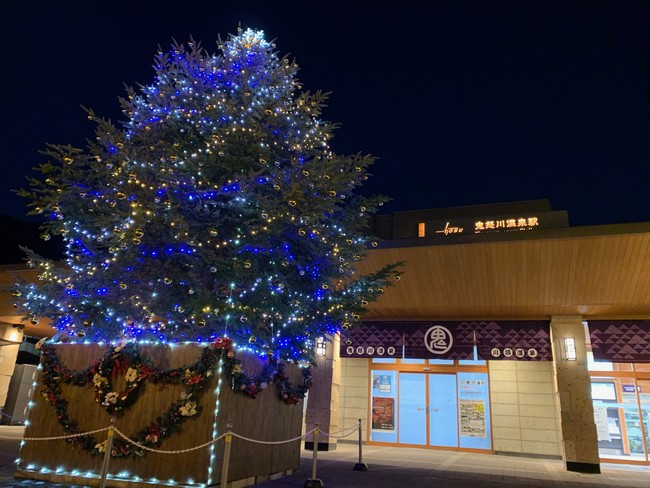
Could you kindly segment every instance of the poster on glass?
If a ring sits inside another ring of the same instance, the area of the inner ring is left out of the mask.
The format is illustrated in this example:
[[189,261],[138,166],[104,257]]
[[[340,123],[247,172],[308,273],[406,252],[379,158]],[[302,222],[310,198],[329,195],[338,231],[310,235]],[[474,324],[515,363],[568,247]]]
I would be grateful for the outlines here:
[[372,402],[372,430],[376,431],[391,432],[395,431],[395,398],[385,397],[373,397]]

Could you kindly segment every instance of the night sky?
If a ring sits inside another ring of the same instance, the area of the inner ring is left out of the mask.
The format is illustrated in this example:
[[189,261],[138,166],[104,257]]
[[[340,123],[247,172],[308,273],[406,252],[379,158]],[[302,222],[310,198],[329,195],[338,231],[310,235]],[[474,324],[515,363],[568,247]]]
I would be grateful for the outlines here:
[[48,143],[83,145],[94,129],[79,106],[86,106],[115,121],[123,120],[117,100],[126,85],[148,84],[153,80],[152,60],[159,44],[166,50],[174,38],[183,43],[191,36],[215,53],[217,36],[236,32],[237,25],[264,30],[268,39],[276,39],[278,51],[296,58],[305,89],[333,92],[323,118],[342,124],[331,146],[338,153],[368,152],[378,157],[363,193],[381,193],[393,197],[384,212],[548,198],[555,210],[568,210],[571,225],[650,221],[650,137],[650,1],[434,1],[258,2],[134,0],[82,1],[0,0],[0,44],[2,48],[2,74],[0,78],[2,130],[0,134],[3,173],[0,190],[0,213],[25,219],[27,202],[9,191],[25,185],[25,176],[44,159],[38,152]]

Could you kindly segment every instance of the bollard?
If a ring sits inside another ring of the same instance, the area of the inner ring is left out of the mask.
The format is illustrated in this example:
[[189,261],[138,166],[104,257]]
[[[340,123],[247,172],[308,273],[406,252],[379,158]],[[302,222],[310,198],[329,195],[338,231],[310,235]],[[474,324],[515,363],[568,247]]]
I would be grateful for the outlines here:
[[99,488],[106,488],[106,483],[109,465],[112,448],[112,444],[114,436],[114,425],[116,421],[116,417],[111,417],[111,425],[109,426],[108,433],[106,441],[104,458],[101,470],[101,476]]
[[312,471],[312,477],[305,482],[304,488],[322,488],[323,484],[321,480],[316,478],[317,468],[318,441],[318,423],[315,423],[315,427],[313,435],[313,448]]
[[221,488],[227,488],[228,478],[228,474],[230,457],[232,438],[231,430],[232,430],[233,425],[230,421],[227,425],[227,432],[225,438],[224,455],[222,465]]
[[358,442],[359,458],[358,463],[354,464],[353,470],[358,471],[368,471],[368,465],[362,462],[362,419],[358,419]]

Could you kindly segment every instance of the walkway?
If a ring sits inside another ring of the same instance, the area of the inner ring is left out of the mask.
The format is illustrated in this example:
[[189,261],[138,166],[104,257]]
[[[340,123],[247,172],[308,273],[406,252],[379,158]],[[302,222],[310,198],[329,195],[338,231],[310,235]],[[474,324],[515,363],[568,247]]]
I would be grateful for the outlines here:
[[[363,459],[369,466],[368,472],[358,472],[351,470],[358,456],[358,446],[340,443],[336,451],[318,453],[318,477],[326,487],[346,488],[371,486],[377,488],[491,488],[524,487],[547,488],[646,488],[650,486],[650,467],[635,467],[607,464],[601,465],[602,475],[566,472],[562,461],[532,458],[418,449],[364,446]],[[264,488],[279,487],[303,487],[305,480],[311,476],[310,452],[303,452],[300,471],[290,477],[257,485]]]
[[[513,488],[645,488],[650,486],[650,466],[636,467],[623,465],[601,464],[601,475],[566,472],[562,461],[543,459],[418,449],[364,446],[363,457],[369,468],[368,472],[359,472],[352,469],[358,458],[358,447],[353,444],[339,444],[337,451],[319,452],[317,477],[321,479],[325,488],[371,487],[376,488]],[[66,488],[70,485],[13,479],[14,461],[18,453],[19,442],[12,440],[0,440],[0,487],[21,487]],[[290,476],[256,485],[261,488],[303,488],[307,479],[311,476],[311,451],[303,451],[299,470]],[[0,435],[22,435],[20,427],[4,427],[0,428]]]

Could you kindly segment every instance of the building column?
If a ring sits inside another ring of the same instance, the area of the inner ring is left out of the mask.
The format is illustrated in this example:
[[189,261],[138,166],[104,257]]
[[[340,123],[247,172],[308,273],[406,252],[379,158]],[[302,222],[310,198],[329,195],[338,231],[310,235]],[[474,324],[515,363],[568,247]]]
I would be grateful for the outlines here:
[[[567,470],[588,473],[600,473],[600,462],[598,450],[598,441],[591,395],[591,382],[587,364],[585,331],[582,316],[553,316],[551,320],[551,334],[555,371],[555,384],[564,459]],[[566,338],[573,338],[575,345],[575,360],[567,359],[565,343]]]
[[[316,356],[317,366],[312,369],[313,384],[308,393],[307,406],[305,417],[305,426],[308,431],[312,430],[317,422],[319,427],[318,451],[336,450],[336,439],[323,435],[322,431],[333,433],[338,430],[339,408],[339,392],[341,380],[341,369],[339,349],[340,341],[337,333],[326,345],[325,356]],[[306,438],[305,449],[313,449],[314,441],[312,434]]]
[[[0,347],[0,408],[4,408],[7,398],[7,394],[11,377],[13,373],[19,349],[19,344],[14,345],[6,345]],[[23,339],[23,334],[22,329],[11,324],[0,323],[0,338],[8,341],[20,343]]]

